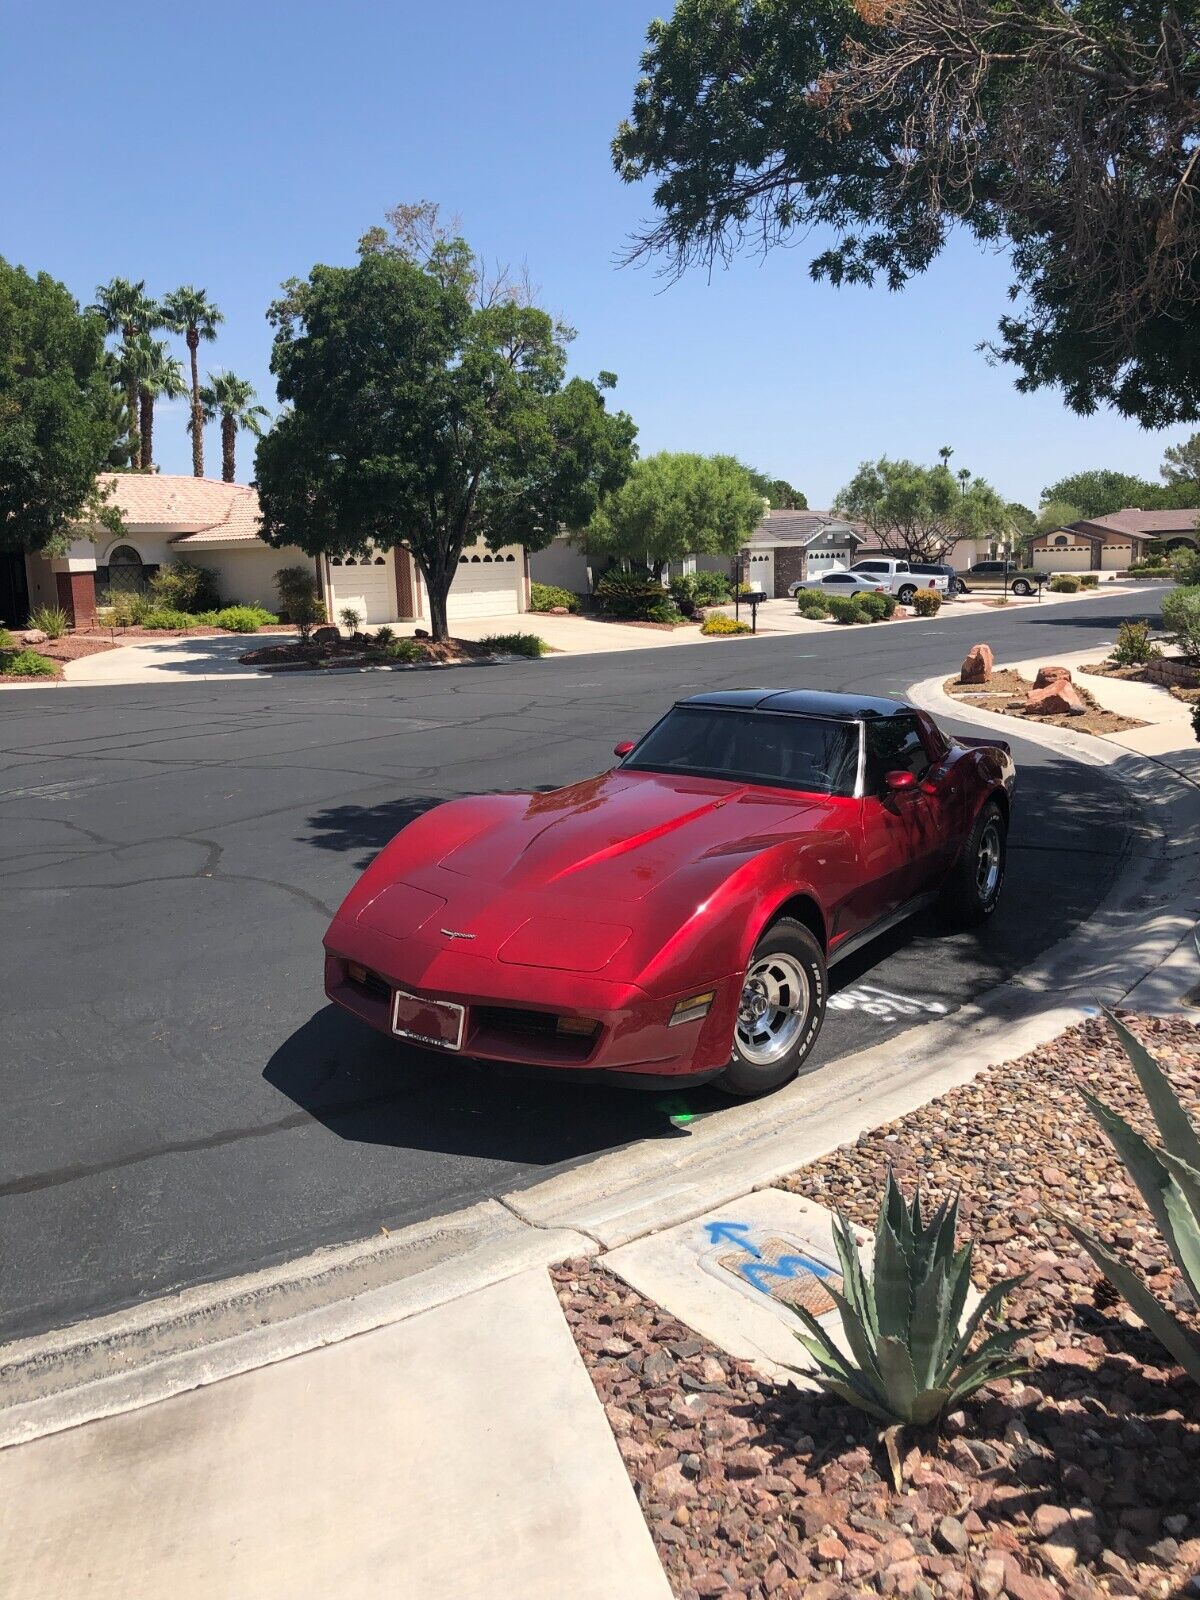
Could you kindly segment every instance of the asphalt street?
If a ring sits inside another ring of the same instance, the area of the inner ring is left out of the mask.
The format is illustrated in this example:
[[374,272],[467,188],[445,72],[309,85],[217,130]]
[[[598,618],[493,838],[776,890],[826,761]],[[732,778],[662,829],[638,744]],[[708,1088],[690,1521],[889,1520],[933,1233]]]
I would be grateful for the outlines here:
[[[1112,641],[1121,616],[1156,614],[1154,591],[999,614],[483,668],[357,676],[301,676],[151,688],[0,693],[0,864],[5,1117],[0,1122],[0,1338],[28,1334],[184,1286],[411,1222],[532,1182],[634,1139],[678,1137],[669,1096],[512,1076],[398,1048],[327,1006],[321,990],[321,933],[359,870],[408,818],[435,801],[473,792],[554,786],[609,766],[614,741],[640,733],[675,696],[718,686],[761,685],[900,693],[913,681],[956,668],[968,646],[983,636],[1009,660]],[[1021,771],[1005,903],[981,932],[948,936],[933,919],[915,922],[839,970],[818,1059],[827,1062],[957,1006],[1062,937],[1105,896],[1138,820],[1111,778],[1013,740]],[[720,1097],[701,1089],[687,1103],[720,1116]]]

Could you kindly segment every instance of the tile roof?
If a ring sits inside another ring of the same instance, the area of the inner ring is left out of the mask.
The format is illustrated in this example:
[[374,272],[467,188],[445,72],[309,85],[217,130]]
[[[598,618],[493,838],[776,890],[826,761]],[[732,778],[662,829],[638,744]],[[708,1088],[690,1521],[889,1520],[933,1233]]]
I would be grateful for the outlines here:
[[1195,532],[1200,515],[1200,508],[1143,511],[1135,508],[1125,508],[1108,515],[1083,519],[1068,526],[1084,531],[1096,529],[1106,532],[1152,536],[1158,534]]
[[[749,542],[751,547],[761,547],[779,544],[790,545],[808,545],[820,536],[835,532],[844,535],[848,533],[861,541],[865,535],[861,525],[852,523],[833,512],[812,509],[799,511],[772,511],[751,534]],[[834,542],[826,537],[824,543]]]
[[252,541],[259,537],[260,514],[257,493],[252,487],[203,478],[157,474],[122,473],[103,475],[100,486],[111,488],[109,503],[117,507],[129,529],[153,529],[166,532],[173,542],[190,545],[236,540]]

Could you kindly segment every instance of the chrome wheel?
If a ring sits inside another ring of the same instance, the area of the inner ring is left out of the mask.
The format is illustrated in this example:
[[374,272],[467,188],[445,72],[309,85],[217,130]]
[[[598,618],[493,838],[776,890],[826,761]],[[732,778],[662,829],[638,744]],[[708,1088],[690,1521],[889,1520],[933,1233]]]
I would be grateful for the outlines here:
[[801,964],[791,954],[779,953],[756,957],[747,973],[739,1005],[736,1032],[737,1045],[745,1059],[754,1065],[767,1066],[778,1062],[791,1050],[803,1030],[810,1007],[810,990],[808,978]]
[[993,816],[985,827],[980,839],[976,864],[976,887],[981,902],[986,905],[994,896],[999,886],[1002,858],[1002,846],[999,824]]

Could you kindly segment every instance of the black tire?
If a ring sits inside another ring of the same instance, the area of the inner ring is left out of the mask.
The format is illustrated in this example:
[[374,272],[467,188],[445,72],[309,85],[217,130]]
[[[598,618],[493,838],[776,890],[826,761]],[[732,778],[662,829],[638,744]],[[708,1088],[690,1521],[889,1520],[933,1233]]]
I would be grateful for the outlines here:
[[1013,593],[1020,596],[1025,597],[1032,593],[1032,588],[1029,582],[1023,579],[1018,579],[1013,582],[1011,586]]
[[897,595],[898,603],[908,606],[912,604],[916,591],[916,585],[908,584],[901,587]]
[[[749,990],[755,969],[778,959],[777,971],[786,975],[794,971],[798,985],[802,977],[804,993],[796,996],[803,1005],[800,1024],[793,1038],[787,1038],[785,1050],[772,1060],[754,1059],[755,1054],[768,1053],[765,1045],[757,1052],[740,1018],[735,1031],[730,1063],[714,1081],[716,1086],[733,1097],[750,1098],[775,1090],[795,1077],[818,1037],[824,1020],[828,986],[824,954],[818,941],[807,927],[792,918],[780,917],[765,930],[757,942],[748,967],[746,985]],[[764,1000],[769,991],[763,983],[761,990]],[[765,1033],[770,1033],[770,1025],[763,1019]],[[780,991],[792,980],[788,976]],[[776,1008],[776,1014],[783,1015],[783,1008]]]
[[[942,895],[943,910],[957,927],[977,927],[994,913],[1003,888],[1006,866],[1007,828],[1001,806],[994,800],[989,800],[981,810],[970,835],[943,888]],[[994,871],[987,858],[994,856]]]

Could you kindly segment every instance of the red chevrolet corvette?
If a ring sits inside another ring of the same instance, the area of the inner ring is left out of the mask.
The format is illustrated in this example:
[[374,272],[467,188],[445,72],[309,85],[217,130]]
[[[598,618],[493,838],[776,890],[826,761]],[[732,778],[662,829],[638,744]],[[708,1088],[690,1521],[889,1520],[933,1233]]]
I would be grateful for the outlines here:
[[1015,767],[1005,743],[947,738],[929,717],[894,700],[800,691],[741,690],[700,695],[677,703],[638,743],[618,745],[615,769],[551,793],[489,795],[442,804],[408,825],[385,847],[347,896],[326,933],[325,987],[330,999],[395,1039],[478,1058],[600,1074],[608,1081],[693,1083],[711,1078],[736,1095],[755,1095],[790,1080],[812,1048],[825,1016],[827,967],[938,897],[961,924],[991,915],[1001,893]]

